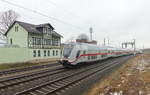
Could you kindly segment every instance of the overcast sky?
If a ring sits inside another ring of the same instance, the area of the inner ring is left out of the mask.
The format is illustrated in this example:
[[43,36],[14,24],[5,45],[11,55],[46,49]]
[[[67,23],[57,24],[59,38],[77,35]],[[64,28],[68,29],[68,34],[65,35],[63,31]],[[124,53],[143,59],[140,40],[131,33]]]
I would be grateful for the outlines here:
[[[6,11],[10,9],[11,9],[17,12],[21,16],[18,20],[30,23],[36,24],[47,23],[51,23],[52,26],[54,26],[55,30],[63,36],[63,43],[67,40],[72,38],[76,38],[79,34],[84,33],[86,33],[89,37],[89,28],[93,26],[93,32],[94,30],[93,37],[96,41],[97,40],[100,45],[103,43],[103,39],[106,38],[106,39],[110,39],[110,44],[114,46],[118,46],[120,44],[119,43],[127,41],[132,41],[132,39],[136,39],[137,45],[138,48],[147,47],[145,48],[150,47],[150,42],[149,44],[150,38],[150,0],[5,0],[11,2],[19,5],[36,11],[51,17],[53,17],[62,21],[66,23],[64,23],[60,22],[53,19],[42,16],[33,12],[10,5],[4,2],[2,2],[3,0],[0,0],[0,12]],[[70,24],[65,24],[68,23]]]

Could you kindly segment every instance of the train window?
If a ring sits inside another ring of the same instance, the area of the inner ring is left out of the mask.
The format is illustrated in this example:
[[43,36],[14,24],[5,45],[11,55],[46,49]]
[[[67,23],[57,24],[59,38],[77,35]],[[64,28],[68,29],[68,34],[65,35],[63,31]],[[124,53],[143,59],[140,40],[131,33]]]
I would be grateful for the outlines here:
[[74,45],[69,44],[65,44],[67,45],[64,45],[63,56],[67,58],[69,57],[74,47]]
[[97,55],[95,55],[95,59],[97,59]]
[[80,53],[80,51],[78,51],[76,57],[77,59],[79,57]]
[[93,59],[93,56],[91,56],[91,59]]
[[87,54],[86,53],[86,51],[83,51],[83,55]]
[[92,56],[92,59],[96,59],[94,57],[96,56]]
[[95,59],[97,59],[97,55],[95,55]]
[[108,55],[103,55],[101,56],[102,58],[107,56]]
[[90,56],[88,56],[88,60],[90,60]]
[[101,51],[98,52],[101,53]]

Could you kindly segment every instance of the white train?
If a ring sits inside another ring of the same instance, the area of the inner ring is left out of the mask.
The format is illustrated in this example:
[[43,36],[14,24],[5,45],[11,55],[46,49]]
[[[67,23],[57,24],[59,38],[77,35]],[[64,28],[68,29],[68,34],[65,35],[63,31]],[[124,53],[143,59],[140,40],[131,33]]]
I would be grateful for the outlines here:
[[119,48],[109,47],[102,47],[95,45],[83,43],[77,43],[71,42],[64,45],[64,47],[62,57],[60,61],[58,62],[60,63],[66,67],[73,67],[79,64],[84,63],[94,62],[98,61],[112,57],[117,57],[121,56],[134,54],[134,51],[132,50]]

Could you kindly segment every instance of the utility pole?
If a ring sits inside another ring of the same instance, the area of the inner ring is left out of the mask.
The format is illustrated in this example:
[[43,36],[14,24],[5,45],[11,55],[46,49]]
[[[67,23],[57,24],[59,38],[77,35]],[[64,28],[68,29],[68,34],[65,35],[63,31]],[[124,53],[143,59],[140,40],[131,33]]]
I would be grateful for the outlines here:
[[124,42],[122,43],[122,47],[123,49],[125,45],[125,48],[128,48],[128,45],[132,45],[131,46],[134,50],[135,53],[136,49],[136,39],[132,39],[134,40],[130,42]]
[[110,39],[108,37],[108,47],[110,43]]
[[90,39],[92,42],[92,37],[93,29],[91,26],[89,30],[90,30]]
[[134,47],[134,54],[136,50],[136,39],[133,39]]
[[106,39],[104,37],[104,47],[106,44]]
[[134,55],[136,52],[136,39],[132,39],[134,40],[130,42],[126,42],[122,43],[122,47],[126,46],[124,47],[127,48],[128,48],[128,45],[132,45],[131,46],[134,51]]

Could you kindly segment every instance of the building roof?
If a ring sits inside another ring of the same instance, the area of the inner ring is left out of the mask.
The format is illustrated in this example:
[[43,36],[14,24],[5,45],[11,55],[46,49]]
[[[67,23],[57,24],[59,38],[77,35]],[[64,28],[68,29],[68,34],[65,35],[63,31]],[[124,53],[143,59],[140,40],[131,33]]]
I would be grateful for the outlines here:
[[[5,35],[7,35],[7,34],[11,28],[12,28],[15,23],[17,23],[22,26],[25,30],[31,33],[36,33],[40,34],[43,33],[36,28],[40,27],[43,27],[47,25],[53,30],[55,29],[51,26],[52,25],[48,23],[36,25],[23,22],[19,21],[15,21],[9,28],[6,32]],[[63,37],[61,35],[54,31],[54,33],[53,34],[58,36],[61,37]]]
[[34,33],[42,33],[36,29],[36,25],[23,22],[17,21],[16,22],[29,32]]
[[59,34],[55,31],[52,31],[52,35],[55,36],[59,37],[63,37],[63,36]]
[[35,26],[38,27],[43,27],[47,25],[53,30],[54,30],[54,26],[53,28],[52,25],[49,23],[44,23],[46,24],[40,24]]

